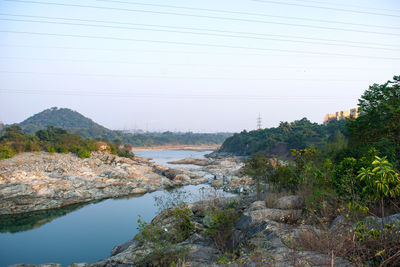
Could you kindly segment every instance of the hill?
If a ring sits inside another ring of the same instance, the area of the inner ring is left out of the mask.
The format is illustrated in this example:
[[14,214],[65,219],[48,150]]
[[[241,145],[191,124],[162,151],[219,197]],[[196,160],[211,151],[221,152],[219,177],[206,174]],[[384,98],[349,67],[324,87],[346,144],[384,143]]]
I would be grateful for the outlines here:
[[53,107],[54,108],[47,109],[41,112],[30,117],[19,124],[23,131],[28,133],[33,134],[39,130],[48,128],[46,126],[52,126],[62,128],[71,132],[76,133],[85,138],[92,138],[90,139],[101,138],[111,139],[117,137],[113,131],[106,128],[96,123],[92,120],[73,110],[65,108],[61,108]]
[[231,135],[224,132],[220,134],[200,133],[174,133],[170,132],[156,133],[132,134],[108,129],[96,123],[92,120],[75,111],[65,108],[60,108],[54,107],[45,110],[28,118],[19,124],[23,131],[30,134],[34,134],[39,130],[45,129],[49,126],[58,127],[79,135],[86,139],[98,139],[112,141],[118,143],[125,143],[137,147],[145,147],[165,145],[169,144],[180,145],[197,145],[222,144],[225,139]]

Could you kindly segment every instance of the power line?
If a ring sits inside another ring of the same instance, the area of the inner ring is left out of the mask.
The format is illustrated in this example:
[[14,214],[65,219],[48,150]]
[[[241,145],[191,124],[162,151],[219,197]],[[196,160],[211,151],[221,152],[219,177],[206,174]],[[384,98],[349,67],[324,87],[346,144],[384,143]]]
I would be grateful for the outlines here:
[[243,49],[249,50],[264,51],[269,51],[290,53],[307,54],[326,56],[352,57],[361,58],[365,58],[385,60],[400,60],[400,58],[388,57],[380,57],[360,55],[349,54],[335,53],[327,53],[313,52],[297,50],[281,49],[265,48],[242,46],[224,45],[216,44],[200,43],[180,42],[160,40],[150,40],[130,38],[111,37],[105,36],[96,36],[80,35],[66,34],[50,33],[36,32],[18,31],[0,30],[0,32],[7,33],[18,34],[37,35],[41,36],[72,37],[78,38],[99,39],[119,41],[128,41],[141,42],[163,44],[191,46],[211,47],[218,48]]
[[[272,38],[259,37],[249,36],[241,36],[228,34],[224,34],[218,33],[219,34],[199,32],[185,31],[170,30],[158,29],[153,29],[133,27],[118,26],[100,25],[87,24],[79,23],[59,22],[45,21],[25,20],[17,19],[10,19],[0,18],[0,20],[13,21],[26,22],[35,23],[54,24],[63,25],[82,26],[102,28],[122,29],[133,30],[150,31],[163,32],[187,34],[223,37],[236,38],[249,39],[262,40],[279,41],[292,43],[296,43],[313,44],[322,45],[337,46],[357,48],[374,49],[386,50],[395,51],[399,51],[400,49],[367,46],[353,45],[335,43],[318,42],[295,40],[282,39]],[[314,38],[309,38],[307,39],[318,40],[320,39]],[[223,30],[219,32],[224,32]]]
[[400,12],[400,10],[396,9],[390,9],[380,8],[368,6],[367,7],[365,6],[354,5],[344,4],[335,3],[323,1],[307,0],[302,0],[299,2],[305,2],[323,4],[327,5],[340,6],[356,8],[360,8],[363,9],[372,10],[376,11],[377,10],[395,12]]
[[285,78],[255,78],[225,77],[187,76],[171,76],[149,75],[115,74],[106,74],[108,73],[100,74],[78,73],[65,73],[43,72],[21,71],[10,71],[0,70],[0,74],[17,74],[40,75],[65,76],[97,77],[118,78],[142,78],[173,79],[178,79],[201,80],[234,80],[257,81],[296,81],[319,82],[361,82],[365,80],[357,80],[353,79],[345,80],[340,80],[318,79],[307,79]]
[[[216,53],[218,52],[211,53],[213,52],[197,51],[185,51],[181,50],[177,51],[169,50],[144,49],[115,48],[110,48],[88,47],[80,47],[58,46],[54,46],[32,45],[8,44],[0,44],[0,47],[23,48],[46,49],[74,50],[95,51],[99,51],[122,52],[135,52],[150,53],[155,54],[153,53],[182,54],[207,55],[222,56],[220,55],[229,56],[266,56],[270,57],[279,55],[273,54],[253,53],[247,52],[249,53],[228,53],[223,51]],[[286,56],[290,57],[292,55],[280,55],[278,57]],[[317,55],[307,55],[310,57],[315,56],[319,56]]]
[[151,65],[184,66],[206,67],[229,68],[241,68],[274,69],[336,69],[343,70],[341,69],[354,70],[374,70],[378,69],[382,70],[383,68],[378,66],[375,68],[369,68],[351,67],[345,66],[341,67],[313,66],[299,66],[277,65],[269,65],[271,66],[263,65],[237,65],[239,64],[231,65],[221,65],[209,64],[187,63],[176,63],[154,62],[140,62],[122,61],[100,60],[71,59],[38,58],[14,57],[4,57],[0,56],[0,59],[5,60],[20,60],[39,61],[62,62],[70,62],[89,63],[93,63],[100,64],[98,63],[115,64],[143,65]]
[[362,14],[372,15],[390,17],[395,17],[399,19],[400,15],[396,15],[384,13],[380,13],[364,11],[345,9],[341,8],[325,7],[311,5],[292,3],[280,2],[269,0],[252,0],[250,1],[264,3],[268,3],[280,5],[296,6],[301,7],[307,7],[311,8],[320,9],[330,10],[344,12]]
[[384,26],[368,24],[355,23],[347,22],[335,21],[316,19],[305,18],[286,16],[282,16],[267,14],[256,13],[250,12],[237,11],[225,10],[217,10],[215,9],[186,7],[173,5],[158,4],[146,3],[134,2],[120,1],[98,0],[93,0],[98,2],[115,3],[144,6],[158,7],[178,9],[185,10],[202,11],[227,14],[242,15],[278,18],[289,19],[307,21],[317,22],[332,23],[347,25],[360,26],[370,27],[383,28],[391,28],[398,29],[399,27]]
[[[276,37],[293,38],[309,40],[327,41],[336,42],[341,42],[357,44],[362,44],[373,45],[394,47],[398,47],[398,45],[392,45],[379,43],[367,42],[361,42],[345,40],[340,40],[321,38],[312,38],[300,36],[287,35],[273,34],[266,34],[251,32],[230,31],[222,30],[209,29],[189,27],[182,27],[170,26],[155,24],[146,24],[136,23],[122,22],[99,20],[93,20],[70,18],[64,18],[43,16],[25,15],[21,15],[4,13],[0,13],[0,15],[6,16],[19,17],[37,18],[42,19],[65,20],[86,22],[99,23],[105,23],[121,25],[141,26],[148,27],[153,27],[173,29],[178,29],[191,30],[212,32],[221,33],[242,34],[246,35],[265,36],[269,37],[270,36]],[[1,19],[4,20],[11,20],[9,19]],[[50,23],[49,21],[45,23]]]
[[306,102],[311,101],[319,101],[323,100],[336,101],[351,98],[357,98],[358,96],[354,95],[342,96],[344,95],[338,96],[284,96],[248,95],[234,95],[230,94],[222,95],[190,95],[181,94],[177,95],[165,94],[131,94],[119,92],[115,93],[108,93],[114,90],[107,90],[107,93],[103,92],[91,92],[83,90],[76,91],[68,90],[35,90],[13,89],[0,89],[0,93],[15,94],[25,94],[48,95],[61,95],[78,96],[82,96],[125,97],[137,98],[180,99],[227,99],[240,100],[244,99],[251,100],[260,100],[264,101],[268,100],[273,101],[285,99],[285,100],[302,101]]
[[37,4],[62,6],[75,7],[89,8],[98,9],[112,10],[130,12],[134,12],[154,14],[169,15],[192,17],[212,19],[224,20],[256,23],[271,24],[287,26],[300,27],[319,29],[344,31],[349,32],[364,33],[381,35],[396,36],[400,36],[400,34],[390,33],[385,33],[372,31],[341,28],[321,26],[310,25],[294,23],[287,23],[272,21],[264,21],[260,20],[246,19],[227,17],[221,17],[204,15],[186,14],[173,12],[153,11],[147,10],[129,9],[110,7],[103,7],[86,5],[68,4],[61,3],[43,2],[36,1],[18,0],[4,0],[7,1],[16,2]]

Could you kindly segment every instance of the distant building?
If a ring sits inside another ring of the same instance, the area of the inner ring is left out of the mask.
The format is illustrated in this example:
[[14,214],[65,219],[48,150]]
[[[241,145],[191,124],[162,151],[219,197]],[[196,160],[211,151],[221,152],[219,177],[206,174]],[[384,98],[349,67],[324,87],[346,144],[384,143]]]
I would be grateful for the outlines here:
[[343,111],[339,111],[335,113],[327,114],[325,116],[323,121],[324,125],[333,120],[340,120],[350,118],[357,118],[359,115],[359,108],[356,108],[352,109]]

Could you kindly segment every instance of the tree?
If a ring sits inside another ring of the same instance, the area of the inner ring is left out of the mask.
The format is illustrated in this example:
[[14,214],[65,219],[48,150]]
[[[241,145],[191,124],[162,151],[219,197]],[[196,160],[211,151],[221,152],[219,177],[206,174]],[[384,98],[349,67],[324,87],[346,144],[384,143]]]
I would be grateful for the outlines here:
[[391,164],[387,161],[386,157],[382,158],[376,156],[376,159],[372,162],[372,166],[365,168],[361,168],[358,176],[362,182],[363,180],[368,184],[364,187],[363,192],[371,192],[375,199],[380,199],[381,204],[381,208],[382,226],[384,229],[384,198],[393,198],[400,195],[400,181],[399,174],[394,171]]
[[268,175],[272,172],[273,168],[271,164],[270,163],[270,159],[266,158],[263,154],[258,154],[245,162],[244,171],[247,175],[251,176],[255,181],[256,182],[257,200],[260,200],[261,184],[262,181],[267,181],[267,179]]
[[[350,121],[348,125],[351,139],[350,142],[352,146],[374,145],[378,143],[381,146],[385,144],[389,146],[395,145],[397,160],[400,160],[398,156],[400,152],[400,76],[394,76],[393,81],[388,81],[382,85],[376,84],[369,87],[359,100],[359,107],[360,117]],[[386,147],[381,147],[380,152],[383,150],[391,150]],[[381,140],[385,138],[385,142]]]

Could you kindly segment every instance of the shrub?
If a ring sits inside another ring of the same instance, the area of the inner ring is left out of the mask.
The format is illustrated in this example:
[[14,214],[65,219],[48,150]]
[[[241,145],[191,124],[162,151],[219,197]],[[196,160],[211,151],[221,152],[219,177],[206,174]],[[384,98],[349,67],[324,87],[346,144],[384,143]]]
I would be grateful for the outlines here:
[[54,146],[51,146],[47,147],[46,151],[49,153],[55,153],[56,151],[55,147]]
[[191,211],[185,207],[177,207],[165,213],[168,216],[173,216],[174,222],[166,227],[157,222],[147,223],[142,221],[139,216],[138,222],[139,224],[138,229],[140,233],[134,238],[142,243],[145,243],[147,247],[151,248],[151,252],[144,256],[134,260],[137,266],[170,266],[183,260],[187,255],[188,249],[177,244],[183,241],[189,237],[194,228],[194,226],[191,221],[189,215]]
[[13,149],[6,145],[0,145],[0,160],[9,158],[13,157],[16,153]]
[[68,149],[64,146],[57,146],[56,148],[56,152],[58,153],[62,153],[66,154],[68,153]]
[[230,246],[229,241],[235,242],[232,238],[232,229],[235,223],[240,216],[241,215],[241,211],[237,209],[229,207],[229,203],[226,207],[215,207],[208,211],[205,218],[206,226],[205,234],[212,237],[217,247],[224,253],[229,252],[233,252],[235,246]]
[[363,222],[358,222],[357,226],[350,228],[338,228],[334,231],[322,232],[304,232],[299,235],[296,244],[296,246],[306,250],[315,251],[329,255],[341,257],[350,261],[359,266],[399,266],[400,262],[400,236],[399,225],[391,224],[386,224],[383,229],[376,228],[368,226]]
[[86,148],[79,146],[73,146],[71,150],[71,152],[75,153],[77,156],[83,159],[86,158],[90,158],[91,154],[90,153]]

